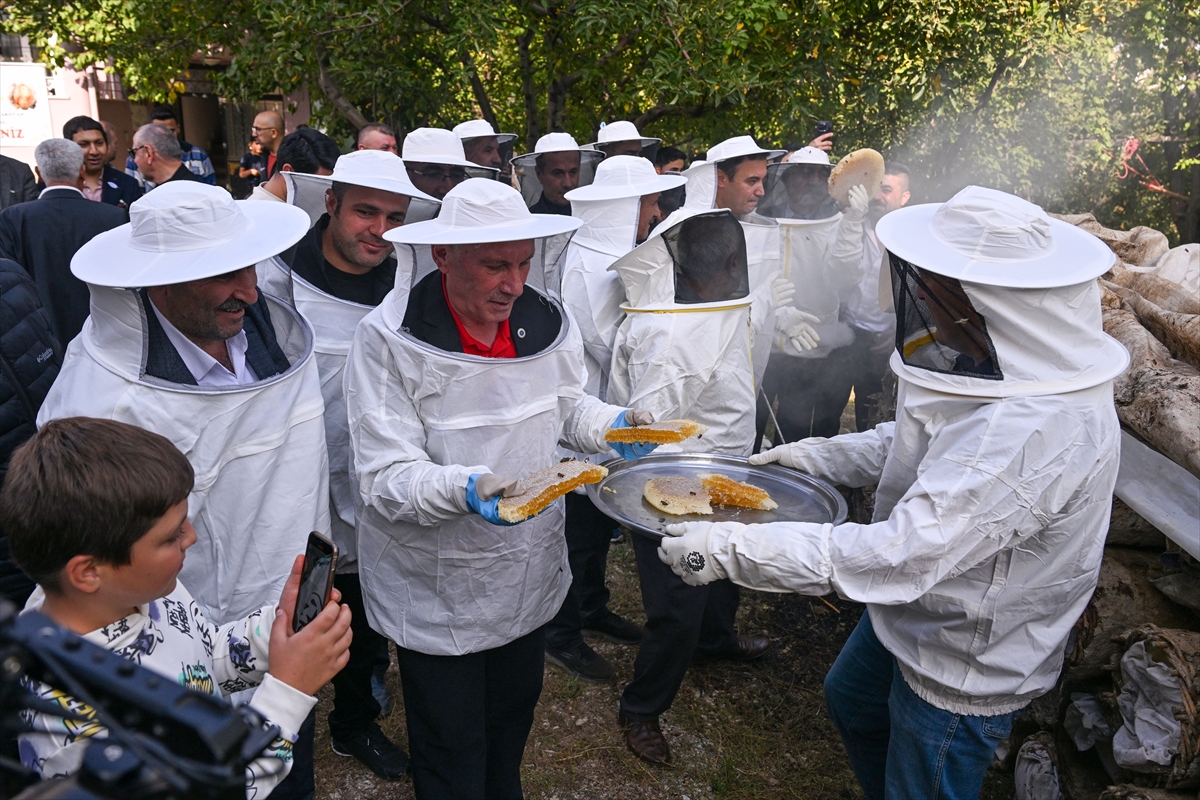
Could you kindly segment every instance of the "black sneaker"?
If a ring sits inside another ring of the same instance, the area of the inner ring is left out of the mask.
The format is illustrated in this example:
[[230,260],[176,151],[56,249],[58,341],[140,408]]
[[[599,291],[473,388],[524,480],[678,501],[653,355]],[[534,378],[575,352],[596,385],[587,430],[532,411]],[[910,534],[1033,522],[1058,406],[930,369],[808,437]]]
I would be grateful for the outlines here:
[[584,622],[583,635],[597,637],[616,644],[631,645],[641,643],[644,632],[641,627],[608,610],[605,616],[593,621]]
[[339,756],[355,758],[364,764],[376,775],[387,780],[398,780],[409,768],[409,757],[405,751],[390,741],[383,733],[377,723],[372,722],[365,732],[345,741],[330,740],[332,749]]
[[615,669],[608,661],[585,644],[581,644],[577,647],[566,651],[556,649],[547,644],[545,651],[545,660],[559,667],[580,680],[591,682],[605,682],[615,678]]

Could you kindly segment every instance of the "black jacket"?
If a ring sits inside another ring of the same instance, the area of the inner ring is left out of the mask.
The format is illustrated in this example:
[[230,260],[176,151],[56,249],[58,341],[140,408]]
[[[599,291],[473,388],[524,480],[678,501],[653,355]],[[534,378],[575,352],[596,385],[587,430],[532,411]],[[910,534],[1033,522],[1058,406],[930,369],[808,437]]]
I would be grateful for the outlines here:
[[[36,285],[19,265],[7,259],[0,259],[0,486],[3,481],[13,451],[36,432],[36,415],[58,373],[61,361],[61,350],[51,331],[47,314],[41,303]],[[0,594],[21,606],[33,588],[33,583],[10,562],[7,538],[0,528]]]
[[[248,348],[246,354],[246,360],[260,381],[285,372],[290,366],[290,362],[279,346],[265,298],[261,292],[256,303],[246,308],[243,329],[247,335]],[[139,292],[147,325],[148,350],[145,374],[154,377],[177,384],[196,386],[197,382],[170,340],[150,306],[150,301],[144,289]]]
[[47,309],[56,338],[65,346],[79,333],[90,311],[90,295],[86,284],[73,276],[70,270],[71,259],[80,248],[98,234],[124,224],[127,220],[126,212],[120,208],[87,200],[79,191],[69,187],[52,187],[39,199],[0,211],[0,257],[12,259],[24,267],[37,284],[43,304]]
[[[412,289],[402,325],[404,329],[420,340],[433,345],[445,351],[463,353],[463,346],[443,289],[440,271],[434,271],[418,282]],[[520,297],[514,302],[509,321],[513,341],[519,357],[534,355],[551,346],[557,338],[562,325],[562,316],[558,309],[543,296],[527,286]]]
[[144,191],[136,179],[106,164],[101,177],[102,185],[101,202],[126,209],[144,194]]
[[23,162],[0,154],[0,210],[16,204],[32,201],[36,199],[38,195],[35,178],[29,166]]
[[552,214],[570,216],[572,212],[570,204],[560,204],[554,203],[547,198],[543,193],[536,204],[530,207],[530,212],[536,214]]

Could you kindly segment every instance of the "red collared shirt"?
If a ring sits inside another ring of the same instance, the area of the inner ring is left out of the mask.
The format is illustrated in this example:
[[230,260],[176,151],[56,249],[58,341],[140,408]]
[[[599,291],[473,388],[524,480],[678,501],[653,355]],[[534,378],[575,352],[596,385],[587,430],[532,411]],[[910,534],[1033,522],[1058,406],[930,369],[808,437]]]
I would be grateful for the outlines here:
[[449,309],[457,328],[464,354],[468,354],[491,358],[514,358],[518,356],[511,334],[509,322],[506,318],[500,325],[497,334],[490,347],[478,341],[466,330],[449,300],[445,285],[445,278],[443,274],[442,281],[442,288]]

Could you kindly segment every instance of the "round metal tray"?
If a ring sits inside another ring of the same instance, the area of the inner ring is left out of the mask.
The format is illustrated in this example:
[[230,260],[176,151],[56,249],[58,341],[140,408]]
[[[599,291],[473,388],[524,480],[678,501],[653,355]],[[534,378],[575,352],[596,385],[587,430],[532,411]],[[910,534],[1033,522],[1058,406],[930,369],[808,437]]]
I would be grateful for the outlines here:
[[[749,524],[789,521],[841,524],[847,516],[847,505],[838,491],[825,481],[775,464],[751,466],[746,458],[722,455],[669,453],[649,455],[634,461],[617,459],[604,463],[610,474],[600,482],[586,486],[588,495],[601,511],[619,523],[641,533],[660,538],[666,535],[664,529],[669,524],[692,521],[733,521]],[[771,511],[714,506],[712,515],[673,515],[661,513],[643,499],[643,487],[650,478],[669,476],[693,476],[707,472],[715,472],[766,490],[779,507]]]

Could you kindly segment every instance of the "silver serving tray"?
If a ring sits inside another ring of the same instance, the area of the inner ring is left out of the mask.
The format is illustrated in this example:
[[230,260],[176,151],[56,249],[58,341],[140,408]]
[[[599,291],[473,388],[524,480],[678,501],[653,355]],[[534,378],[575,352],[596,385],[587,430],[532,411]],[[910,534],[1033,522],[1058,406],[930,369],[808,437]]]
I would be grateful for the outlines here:
[[[600,483],[587,485],[586,490],[595,505],[610,518],[638,532],[657,538],[665,537],[665,526],[679,522],[700,521],[718,522],[733,521],[750,524],[788,521],[841,524],[847,517],[847,505],[838,491],[825,481],[775,464],[751,466],[746,458],[725,455],[668,453],[649,455],[634,461],[615,459],[604,463],[610,472]],[[715,472],[766,490],[779,507],[769,511],[714,506],[712,515],[670,515],[657,510],[643,498],[643,487],[650,478],[669,476],[693,476],[707,472]]]

